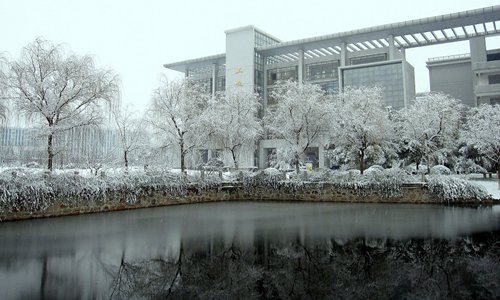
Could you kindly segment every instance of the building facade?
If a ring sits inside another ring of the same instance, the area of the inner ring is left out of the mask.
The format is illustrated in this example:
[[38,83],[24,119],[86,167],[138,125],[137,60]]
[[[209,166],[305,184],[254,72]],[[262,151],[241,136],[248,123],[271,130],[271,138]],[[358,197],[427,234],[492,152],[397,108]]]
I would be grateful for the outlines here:
[[[275,102],[270,96],[276,83],[281,80],[293,80],[300,83],[307,82],[318,85],[326,92],[333,93],[349,86],[367,86],[376,85],[382,87],[386,105],[398,109],[408,106],[415,97],[415,83],[413,67],[405,60],[405,49],[466,40],[471,40],[472,63],[469,72],[466,66],[458,65],[458,77],[455,81],[457,85],[470,79],[460,75],[464,72],[473,73],[474,97],[496,101],[491,84],[485,84],[486,80],[500,83],[500,76],[496,77],[495,68],[500,67],[493,59],[497,56],[483,52],[484,36],[500,34],[500,5],[474,10],[379,26],[292,41],[283,41],[253,26],[240,27],[226,31],[226,53],[183,61],[165,64],[163,67],[185,73],[186,77],[204,84],[211,93],[237,87],[257,92],[262,98],[263,114]],[[254,149],[248,149],[246,157],[240,159],[241,165],[265,167],[283,141],[268,139],[261,139]],[[325,167],[322,145],[314,145],[308,153],[307,158],[316,159],[315,166]],[[445,71],[436,69],[432,76]]]
[[429,71],[430,87],[430,91],[442,92],[451,95],[457,99],[461,100],[463,104],[470,107],[474,107],[483,104],[500,104],[500,49],[487,50],[484,36],[470,38],[470,53],[466,54],[433,58],[429,59],[426,64]]

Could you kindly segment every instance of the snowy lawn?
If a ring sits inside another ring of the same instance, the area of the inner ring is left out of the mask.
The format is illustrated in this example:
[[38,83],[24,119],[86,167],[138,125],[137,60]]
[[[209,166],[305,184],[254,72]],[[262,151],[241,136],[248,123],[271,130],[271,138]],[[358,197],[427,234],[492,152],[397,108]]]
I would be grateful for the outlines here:
[[500,200],[500,189],[498,181],[495,179],[484,179],[480,180],[470,180],[473,182],[478,184],[482,186],[487,190],[489,194],[491,194],[494,199],[496,199]]

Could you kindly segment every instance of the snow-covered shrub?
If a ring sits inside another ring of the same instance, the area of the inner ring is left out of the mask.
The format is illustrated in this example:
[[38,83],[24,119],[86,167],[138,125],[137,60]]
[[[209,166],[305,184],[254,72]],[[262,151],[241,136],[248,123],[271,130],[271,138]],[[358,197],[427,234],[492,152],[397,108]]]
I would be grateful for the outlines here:
[[368,191],[374,191],[378,193],[384,197],[392,197],[400,195],[403,184],[410,182],[414,179],[403,170],[398,168],[392,168],[388,169],[370,172],[366,174],[360,178],[358,187]]
[[39,168],[41,167],[39,163],[38,162],[34,162],[34,161],[32,162],[28,162],[26,165],[27,168]]
[[427,172],[427,166],[422,164],[419,165],[417,170],[416,164],[411,164],[403,168],[410,174],[426,174]]
[[428,181],[428,185],[429,191],[440,199],[447,202],[455,202],[461,200],[477,200],[481,201],[490,198],[490,196],[484,187],[464,179],[450,176],[431,176]]
[[471,159],[460,159],[454,166],[455,173],[456,172],[462,174],[472,174],[470,173],[486,174],[487,170],[481,166],[477,164]]
[[269,167],[264,170],[264,173],[269,176],[277,176],[281,174],[281,173],[278,169]]
[[413,181],[413,177],[409,175],[403,170],[399,168],[391,168],[382,170],[369,172],[362,175],[356,170],[337,172],[332,175],[331,183],[340,188],[354,189],[361,196],[372,193],[376,193],[383,197],[392,197],[400,195],[403,185]]
[[220,181],[208,180],[197,182],[191,177],[181,174],[175,174],[167,171],[142,173],[137,172],[132,174],[115,172],[108,176],[95,176],[83,177],[74,173],[47,174],[37,173],[24,173],[10,170],[0,174],[0,212],[28,212],[43,211],[56,204],[67,206],[73,206],[100,205],[111,202],[117,202],[136,203],[139,195],[146,195],[157,192],[174,197],[185,195],[191,183],[196,183],[196,188],[200,190],[220,185]]
[[0,174],[0,212],[34,211],[39,210],[45,210],[54,197],[54,192],[52,188],[46,184],[45,180],[40,176],[26,176],[23,174],[15,173],[11,175],[5,174]]
[[449,175],[451,174],[451,170],[447,167],[443,165],[436,165],[431,168],[431,174],[436,175]]
[[364,169],[364,174],[367,175],[371,174],[372,173],[376,173],[383,172],[384,170],[384,168],[379,165],[373,165],[371,166],[365,170]]

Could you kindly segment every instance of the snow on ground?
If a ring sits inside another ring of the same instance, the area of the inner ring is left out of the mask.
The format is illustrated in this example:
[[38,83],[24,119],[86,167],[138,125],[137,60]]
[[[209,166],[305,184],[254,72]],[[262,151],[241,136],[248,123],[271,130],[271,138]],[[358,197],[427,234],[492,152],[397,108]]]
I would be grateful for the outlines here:
[[472,182],[479,184],[486,188],[487,192],[491,194],[494,199],[499,199],[500,201],[500,187],[498,181],[495,179],[484,179],[482,180],[472,180]]

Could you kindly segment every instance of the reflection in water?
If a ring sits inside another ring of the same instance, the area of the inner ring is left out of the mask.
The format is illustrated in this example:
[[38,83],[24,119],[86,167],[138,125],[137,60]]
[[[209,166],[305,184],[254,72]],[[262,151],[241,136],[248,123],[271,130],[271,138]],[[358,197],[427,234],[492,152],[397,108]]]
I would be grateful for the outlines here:
[[321,298],[328,297],[353,298],[405,297],[410,293],[416,298],[464,297],[493,298],[500,296],[500,277],[498,236],[500,212],[496,207],[467,208],[420,205],[301,203],[214,203],[149,209],[124,212],[6,223],[0,224],[0,299],[36,298],[56,299],[81,298],[153,298],[157,297],[246,298],[262,297],[291,298]]

